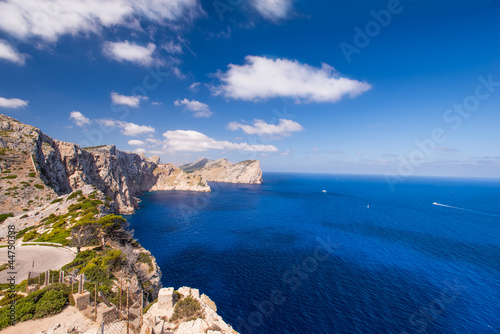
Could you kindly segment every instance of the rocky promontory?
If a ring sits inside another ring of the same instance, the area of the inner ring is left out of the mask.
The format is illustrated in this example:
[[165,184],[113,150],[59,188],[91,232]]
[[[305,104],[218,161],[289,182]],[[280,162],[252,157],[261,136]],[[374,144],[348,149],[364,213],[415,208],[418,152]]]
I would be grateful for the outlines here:
[[256,184],[260,184],[263,182],[262,173],[259,160],[247,160],[233,164],[224,158],[216,160],[210,160],[206,158],[202,158],[193,163],[180,166],[183,171],[193,174],[195,176],[200,176],[210,182],[239,183]]
[[37,128],[22,123],[4,115],[0,115],[0,198],[0,211],[18,213],[31,210],[60,196],[69,193],[86,185],[93,185],[105,195],[113,200],[115,213],[132,213],[138,206],[137,196],[152,190],[169,190],[210,191],[206,181],[199,176],[188,175],[172,165],[160,163],[157,157],[147,158],[143,155],[120,151],[113,145],[82,148],[78,145],[53,139]]

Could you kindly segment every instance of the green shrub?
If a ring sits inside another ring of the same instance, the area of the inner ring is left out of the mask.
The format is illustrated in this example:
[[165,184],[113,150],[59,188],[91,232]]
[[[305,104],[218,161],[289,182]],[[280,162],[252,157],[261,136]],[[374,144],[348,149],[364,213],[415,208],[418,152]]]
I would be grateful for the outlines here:
[[32,172],[28,174],[30,178],[31,177],[33,178],[36,177],[36,173],[34,172]]
[[29,217],[29,215],[28,214],[24,214],[24,215],[19,218],[22,219]]
[[[70,288],[63,284],[53,284],[45,288],[34,292],[23,298],[18,299],[16,305],[16,321],[20,322],[32,319],[36,319],[61,312],[64,305],[68,303],[69,301]],[[10,325],[9,322],[9,306],[6,306],[0,309],[0,330]]]
[[62,198],[58,198],[56,199],[51,202],[50,203],[50,204],[54,204],[57,203],[62,202],[63,199]]
[[190,296],[188,296],[176,303],[172,317],[168,320],[173,321],[180,320],[185,321],[189,321],[194,320],[198,318],[203,318],[203,314],[200,303],[195,299]]
[[46,233],[42,235],[37,239],[34,241],[41,242],[48,242],[59,243],[63,245],[67,245],[69,242],[68,238],[71,234],[70,230],[67,230],[63,228],[54,228],[50,233]]
[[12,213],[0,214],[0,223],[3,223],[6,219],[10,217],[14,217],[13,213],[11,212]]
[[82,195],[82,191],[81,190],[77,190],[72,193],[67,197],[67,201],[71,200],[81,195]]
[[16,238],[20,238],[24,236],[28,231],[34,228],[35,227],[28,227],[24,229],[19,231],[17,234]]
[[6,171],[2,171],[2,173],[11,173],[11,171],[9,170],[4,170]]
[[14,179],[18,177],[17,175],[9,175],[7,176],[1,178],[3,179]]
[[143,263],[145,263],[149,265],[149,272],[152,272],[153,270],[153,264],[151,258],[148,253],[142,252],[141,252],[138,257],[137,261]]
[[25,234],[23,238],[23,242],[25,242],[35,239],[39,234],[34,230],[31,231]]
[[44,189],[44,185],[39,184],[35,184],[34,187],[38,189]]

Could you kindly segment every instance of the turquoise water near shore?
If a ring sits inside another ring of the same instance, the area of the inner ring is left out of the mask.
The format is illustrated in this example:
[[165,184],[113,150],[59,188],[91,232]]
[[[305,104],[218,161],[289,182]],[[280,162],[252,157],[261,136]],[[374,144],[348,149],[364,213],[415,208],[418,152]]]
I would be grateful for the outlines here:
[[141,244],[155,256],[163,272],[162,285],[178,287],[185,285],[198,288],[216,302],[219,314],[237,330],[243,333],[500,333],[500,180],[435,178],[409,178],[392,191],[383,177],[335,175],[264,173],[264,185],[211,184],[213,193],[169,192],[154,192],[143,195],[139,210],[133,215],[126,217]]

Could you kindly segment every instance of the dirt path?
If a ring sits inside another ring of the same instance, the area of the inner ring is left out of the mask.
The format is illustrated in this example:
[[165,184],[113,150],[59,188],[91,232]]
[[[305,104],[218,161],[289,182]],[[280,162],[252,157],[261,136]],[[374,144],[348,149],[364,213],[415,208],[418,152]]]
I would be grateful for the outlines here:
[[[15,248],[15,258],[16,284],[27,278],[29,273],[32,269],[33,261],[34,263],[33,271],[36,273],[41,273],[49,269],[56,270],[60,269],[61,267],[70,262],[75,258],[75,254],[65,248],[45,246],[23,246]],[[0,249],[0,264],[8,262],[8,249],[5,247]],[[7,283],[10,274],[8,274],[9,270],[4,270],[0,272],[0,283]]]
[[74,307],[68,306],[59,314],[41,319],[25,321],[6,328],[0,332],[2,334],[31,334],[47,332],[49,329],[53,329],[52,333],[57,334],[70,333],[72,329],[77,329],[80,333],[93,334],[98,332],[98,325],[84,316]]

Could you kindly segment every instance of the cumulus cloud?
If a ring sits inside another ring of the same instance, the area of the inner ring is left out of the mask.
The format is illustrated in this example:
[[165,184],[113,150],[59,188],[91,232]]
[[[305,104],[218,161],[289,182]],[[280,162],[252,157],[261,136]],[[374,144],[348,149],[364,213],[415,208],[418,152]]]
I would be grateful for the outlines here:
[[251,5],[262,17],[269,20],[274,21],[285,18],[289,13],[291,9],[291,0],[252,0]]
[[115,92],[111,92],[111,99],[113,104],[120,105],[125,105],[136,108],[139,107],[140,101],[149,99],[147,97],[137,96],[129,96],[121,95]]
[[136,146],[145,146],[145,143],[143,141],[139,140],[129,140],[128,143],[129,145]]
[[142,154],[146,152],[146,149],[142,148],[138,148],[134,150],[135,153]]
[[135,136],[147,134],[151,134],[155,132],[154,128],[150,126],[140,125],[119,120],[109,119],[98,119],[97,122],[107,127],[112,127],[120,128],[123,135],[130,136]]
[[56,41],[63,35],[68,34],[72,35],[92,33],[99,33],[103,27],[127,26],[141,18],[145,18],[152,22],[161,24],[183,20],[189,20],[204,13],[197,0],[114,0],[110,1],[94,0],[75,0],[69,1],[45,0],[28,1],[24,0],[5,0],[0,2],[0,29],[12,35],[23,38],[37,37],[47,41]]
[[72,111],[70,114],[70,119],[79,127],[85,127],[85,126],[90,124],[91,123],[90,119],[84,116],[81,112],[77,111]]
[[264,121],[259,119],[255,119],[253,125],[239,123],[237,122],[230,122],[227,127],[229,129],[233,131],[240,129],[249,134],[255,134],[261,136],[275,137],[284,136],[290,136],[294,132],[302,131],[303,127],[298,123],[292,120],[284,119],[279,119],[279,124],[269,124]]
[[185,99],[181,100],[179,99],[174,102],[175,107],[176,106],[180,106],[184,105],[186,110],[193,112],[193,116],[198,118],[205,117],[210,117],[213,113],[207,104],[194,100],[189,100],[185,98]]
[[19,65],[24,65],[25,61],[25,55],[20,53],[12,48],[12,47],[8,42],[4,40],[0,40],[0,59],[4,59],[8,61],[13,62]]
[[106,42],[103,47],[103,51],[105,55],[112,59],[116,60],[120,62],[126,61],[143,66],[148,66],[160,60],[155,59],[153,55],[156,48],[155,44],[149,43],[146,47],[127,41],[121,42]]
[[320,67],[314,67],[307,64],[302,64],[297,61],[285,59],[273,59],[257,56],[246,56],[244,65],[229,64],[227,72],[219,72],[215,75],[221,80],[221,85],[212,87],[214,95],[222,95],[228,98],[251,101],[280,97],[285,98],[292,98],[297,102],[336,103],[345,96],[354,97],[363,93],[372,88],[368,83],[342,77],[331,66],[324,64]]
[[15,109],[27,106],[29,102],[29,101],[16,98],[12,98],[8,99],[6,98],[0,97],[0,107],[7,108],[11,108]]
[[167,151],[182,152],[202,152],[210,149],[225,150],[237,150],[257,152],[273,152],[278,151],[277,147],[270,145],[252,145],[245,143],[234,143],[227,141],[218,141],[205,135],[206,134],[191,130],[177,130],[173,131],[168,131],[163,134],[165,138],[164,147]]

